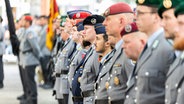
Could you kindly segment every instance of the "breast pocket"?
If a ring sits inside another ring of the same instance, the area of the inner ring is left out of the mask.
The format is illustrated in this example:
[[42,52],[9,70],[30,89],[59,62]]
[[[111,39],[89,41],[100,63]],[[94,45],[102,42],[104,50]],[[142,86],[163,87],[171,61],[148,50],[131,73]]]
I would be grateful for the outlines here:
[[164,81],[166,80],[161,78],[163,77],[159,76],[159,72],[155,69],[151,69],[149,70],[140,71],[138,74],[138,85],[140,89],[144,89],[143,93],[144,92],[148,92],[149,93],[161,90],[164,90],[161,88],[164,88]]
[[85,66],[84,73],[83,73],[86,79],[85,78],[86,82],[87,83],[91,83],[93,81],[92,77],[94,73],[92,73],[92,71],[91,66]]
[[113,81],[114,85],[118,86],[119,85],[123,85],[121,84],[126,83],[127,78],[125,76],[127,75],[123,75],[122,70],[122,65],[120,64],[115,64],[113,67],[113,72],[112,73],[113,77]]

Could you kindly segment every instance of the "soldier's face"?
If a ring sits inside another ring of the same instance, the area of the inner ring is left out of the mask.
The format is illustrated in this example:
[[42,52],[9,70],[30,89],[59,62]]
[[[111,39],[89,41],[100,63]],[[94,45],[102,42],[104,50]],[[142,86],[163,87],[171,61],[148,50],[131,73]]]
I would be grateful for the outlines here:
[[77,26],[73,27],[72,34],[72,40],[75,42],[77,42],[81,39],[81,35],[80,37],[78,30],[77,32],[77,27],[75,27]]
[[151,8],[146,6],[140,5],[138,5],[136,11],[137,9],[136,14],[136,21],[139,31],[146,33],[148,33],[150,31],[151,27],[153,27],[155,20],[156,16],[155,18],[156,13],[152,13]]
[[103,34],[98,34],[97,36],[96,34],[95,47],[96,52],[101,53],[103,53],[105,50],[105,41],[103,37]]
[[177,19],[178,23],[178,25],[175,29],[175,33],[174,36],[175,34],[174,43],[174,48],[177,50],[184,50],[184,15],[182,14],[183,15],[178,15]]
[[174,39],[174,28],[172,27],[177,27],[178,25],[176,17],[174,15],[174,9],[170,9],[168,10],[164,12],[163,11],[162,17],[163,17],[161,25],[163,26],[165,33],[165,37],[168,39]]
[[95,31],[94,26],[90,25],[86,25],[84,26],[83,37],[82,35],[83,39],[83,40],[91,42],[94,42],[96,36],[96,32]]
[[121,22],[119,17],[116,16],[118,15],[111,15],[107,16],[103,22],[103,26],[104,25],[106,30],[106,34],[110,36],[110,35],[115,36],[120,34],[120,22]]

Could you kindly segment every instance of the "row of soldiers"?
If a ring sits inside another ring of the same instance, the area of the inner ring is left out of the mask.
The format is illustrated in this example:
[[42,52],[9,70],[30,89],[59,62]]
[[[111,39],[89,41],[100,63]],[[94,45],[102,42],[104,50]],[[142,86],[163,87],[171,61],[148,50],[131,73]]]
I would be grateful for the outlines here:
[[184,104],[183,96],[184,94],[183,84],[184,78],[183,63],[184,53],[182,52],[184,48],[183,39],[183,25],[184,3],[180,0],[136,0],[137,6],[135,15],[134,13],[128,4],[120,2],[111,6],[105,11],[103,16],[97,15],[92,15],[89,11],[77,10],[67,12],[69,18],[67,18],[64,27],[60,27],[60,35],[64,43],[56,55],[55,60],[54,74],[56,79],[55,82],[54,91],[59,104],[113,104]]

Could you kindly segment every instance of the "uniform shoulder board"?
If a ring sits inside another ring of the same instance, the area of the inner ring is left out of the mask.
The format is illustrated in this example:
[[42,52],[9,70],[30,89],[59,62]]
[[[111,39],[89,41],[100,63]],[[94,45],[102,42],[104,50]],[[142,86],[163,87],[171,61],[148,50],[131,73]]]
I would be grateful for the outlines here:
[[159,43],[159,40],[155,40],[152,47],[153,47],[154,50],[158,45]]
[[182,52],[181,57],[181,59],[184,59],[184,52]]

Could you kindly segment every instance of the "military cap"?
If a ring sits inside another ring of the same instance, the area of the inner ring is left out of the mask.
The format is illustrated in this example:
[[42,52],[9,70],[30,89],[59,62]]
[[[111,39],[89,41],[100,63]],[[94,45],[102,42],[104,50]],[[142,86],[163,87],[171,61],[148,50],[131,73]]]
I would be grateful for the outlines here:
[[84,30],[83,22],[80,22],[76,24],[77,28],[77,31],[81,31]]
[[65,22],[66,22],[67,15],[66,17],[66,15],[62,15],[58,17],[61,17],[58,19],[61,19],[60,26],[62,26],[63,27]]
[[85,20],[84,18],[83,25],[94,25],[98,23],[102,23],[103,22],[105,18],[103,16],[99,15],[91,15],[93,16],[88,16]]
[[28,15],[24,16],[24,19],[27,21],[32,21],[33,20],[32,16]]
[[175,16],[177,17],[179,15],[184,14],[184,2],[183,2],[177,6],[175,10]]
[[163,0],[160,5],[158,11],[159,16],[162,18],[162,13],[172,8],[175,8],[180,2],[181,4],[181,0]]
[[95,25],[95,30],[96,34],[105,34],[106,33],[105,28],[105,27],[102,23],[98,23],[96,24]]
[[110,15],[113,15],[123,13],[133,13],[133,11],[129,5],[126,3],[120,2],[115,4],[110,6],[110,7],[105,10],[104,15],[106,17]]
[[160,2],[163,0],[136,0],[136,3],[139,5],[143,5],[151,7],[155,7],[158,8],[160,4]]
[[78,12],[74,14],[72,18],[75,19],[84,19],[89,16],[92,15],[88,12]]
[[67,15],[71,20],[72,18],[76,13],[81,12],[88,12],[89,14],[93,14],[92,13],[86,10],[71,10],[73,11],[69,11],[68,10]]
[[123,30],[121,32],[121,36],[123,36],[130,33],[137,32],[138,30],[138,28],[135,22],[133,22],[125,26]]

